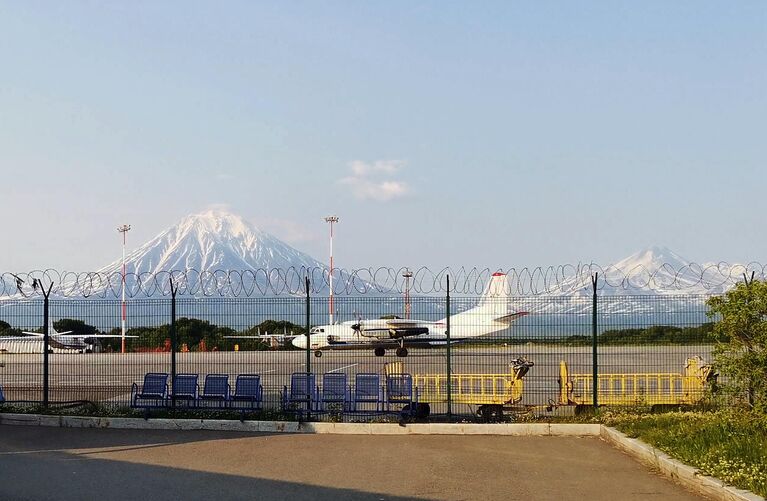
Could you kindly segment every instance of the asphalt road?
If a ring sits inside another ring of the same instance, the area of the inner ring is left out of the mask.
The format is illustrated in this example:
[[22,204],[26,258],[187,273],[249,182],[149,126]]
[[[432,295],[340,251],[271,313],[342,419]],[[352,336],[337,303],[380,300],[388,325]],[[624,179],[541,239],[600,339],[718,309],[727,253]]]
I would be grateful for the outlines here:
[[[142,353],[114,354],[101,353],[97,354],[50,354],[51,399],[55,401],[90,400],[128,404],[132,382],[141,382],[145,372],[171,372],[171,357],[169,353]],[[565,360],[573,373],[591,373],[591,348],[535,345],[515,345],[506,347],[461,347],[452,349],[452,373],[508,373],[510,360],[523,355],[536,364],[526,376],[522,404],[543,405],[558,396],[559,361]],[[177,371],[201,374],[200,384],[207,373],[230,373],[232,385],[236,374],[251,373],[261,374],[267,401],[276,406],[283,385],[289,385],[290,373],[306,371],[306,353],[299,351],[260,351],[244,352],[177,353]],[[710,361],[711,346],[632,346],[600,347],[598,355],[600,373],[643,373],[682,372],[687,357],[698,355]],[[345,372],[353,382],[354,374],[370,372],[382,374],[385,362],[401,360],[407,372],[414,374],[444,373],[447,366],[445,349],[412,349],[408,357],[401,359],[389,353],[384,357],[375,357],[371,351],[328,351],[320,358],[310,357],[311,370],[318,375],[327,372]],[[0,382],[9,400],[40,400],[42,393],[42,354],[13,354],[1,353]],[[469,411],[458,407],[457,412]]]
[[24,501],[108,499],[113,500],[248,500],[445,499],[552,500],[571,499],[610,500],[690,500],[703,499],[658,475],[596,438],[554,437],[293,435],[256,435],[225,432],[88,429],[0,426],[0,500]]

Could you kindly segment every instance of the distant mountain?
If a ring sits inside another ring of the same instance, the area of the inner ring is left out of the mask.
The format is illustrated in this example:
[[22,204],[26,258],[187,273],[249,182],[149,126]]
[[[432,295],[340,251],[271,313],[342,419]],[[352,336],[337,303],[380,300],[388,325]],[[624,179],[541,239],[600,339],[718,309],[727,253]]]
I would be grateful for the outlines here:
[[[131,252],[126,258],[126,272],[135,274],[167,272],[172,270],[223,271],[247,271],[279,269],[326,269],[326,265],[251,224],[238,215],[219,209],[190,215]],[[100,273],[121,272],[122,261],[118,260],[100,269]]]
[[550,291],[549,295],[562,296],[574,294],[591,296],[590,270],[600,273],[598,286],[602,295],[611,296],[636,295],[689,295],[722,293],[732,286],[730,274],[741,265],[696,264],[689,261],[666,247],[652,246],[637,252],[611,265],[591,265],[591,267],[580,267],[587,272],[564,278],[557,289]]

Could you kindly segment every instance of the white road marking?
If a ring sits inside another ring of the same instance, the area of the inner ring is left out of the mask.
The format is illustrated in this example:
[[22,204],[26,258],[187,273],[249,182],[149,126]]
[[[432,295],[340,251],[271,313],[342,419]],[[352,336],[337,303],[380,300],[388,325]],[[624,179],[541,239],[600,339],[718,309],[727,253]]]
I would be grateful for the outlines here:
[[353,364],[341,367],[328,371],[330,373],[334,372],[341,371],[344,369],[345,369],[359,365],[360,364],[356,363],[354,364]]

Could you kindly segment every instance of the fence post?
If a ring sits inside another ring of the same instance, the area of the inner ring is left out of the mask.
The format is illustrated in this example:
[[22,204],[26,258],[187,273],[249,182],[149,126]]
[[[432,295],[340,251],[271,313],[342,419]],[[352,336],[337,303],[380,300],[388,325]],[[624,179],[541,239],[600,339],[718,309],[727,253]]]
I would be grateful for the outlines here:
[[447,413],[448,417],[452,417],[452,410],[451,371],[451,337],[450,316],[451,312],[450,295],[450,284],[449,275],[446,275],[446,282],[447,286],[446,297],[446,346],[447,356],[446,373],[447,379],[446,383],[447,401]]
[[43,407],[49,407],[49,325],[50,314],[49,313],[49,297],[53,284],[52,282],[47,290],[42,286],[42,290],[44,297],[44,307],[43,318],[44,321],[43,330]]
[[177,367],[176,366],[177,339],[176,330],[176,294],[179,287],[174,287],[172,278],[170,278],[171,298],[171,319],[170,326],[171,348],[171,399],[172,409],[176,407],[176,396],[175,388]]
[[[747,397],[749,406],[753,409],[755,400],[753,384],[750,381],[747,390]],[[743,274],[744,282],[747,288],[749,289],[755,278],[755,272],[753,270],[749,280],[748,275],[744,272]],[[753,348],[748,344],[746,348],[749,353],[753,352]]]
[[593,290],[592,303],[592,384],[593,406],[596,411],[598,408],[598,348],[598,298],[597,293],[598,273],[595,273],[592,277],[592,286]]
[[309,397],[307,404],[307,420],[309,420],[312,403],[312,387],[311,389],[309,374],[311,374],[311,349],[310,328],[311,324],[310,317],[311,313],[310,304],[310,281],[308,275],[305,278],[306,304],[305,331],[306,341],[306,381],[306,393]]

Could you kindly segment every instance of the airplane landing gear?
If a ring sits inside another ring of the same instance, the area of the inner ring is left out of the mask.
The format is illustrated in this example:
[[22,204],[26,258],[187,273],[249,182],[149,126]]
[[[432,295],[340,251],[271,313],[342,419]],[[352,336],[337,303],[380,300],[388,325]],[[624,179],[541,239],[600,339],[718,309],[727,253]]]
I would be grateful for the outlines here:
[[318,358],[322,357],[322,351],[318,350],[315,350],[314,355],[317,359]]
[[408,353],[408,352],[407,348],[403,347],[400,347],[396,349],[396,355],[399,357],[407,357]]
[[380,357],[381,357],[385,355],[385,349],[381,347],[376,347],[374,350],[374,352],[375,356]]

